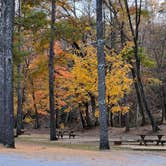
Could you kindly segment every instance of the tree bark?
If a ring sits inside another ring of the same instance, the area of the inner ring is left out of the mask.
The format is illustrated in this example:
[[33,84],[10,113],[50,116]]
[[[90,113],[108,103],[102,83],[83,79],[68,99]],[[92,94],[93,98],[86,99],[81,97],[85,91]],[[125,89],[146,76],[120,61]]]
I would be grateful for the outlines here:
[[85,124],[83,116],[81,110],[79,108],[80,118],[80,122],[82,129],[84,129],[86,125]]
[[[21,135],[22,132],[21,131],[23,125],[22,124],[22,103],[23,105],[22,99],[22,95],[23,95],[22,91],[21,78],[22,74],[22,70],[21,63],[19,63],[17,67],[18,80],[17,81],[17,129],[16,127],[17,131],[16,130],[17,134],[18,135],[16,136]],[[18,25],[18,29],[19,41],[18,51],[21,52],[21,25]],[[18,11],[19,19],[21,19],[21,0],[19,0],[18,3],[19,8]]]
[[56,128],[59,128],[60,126],[61,119],[60,110],[57,109],[55,112],[56,116]]
[[86,116],[85,117],[86,123],[88,128],[91,128],[93,126],[92,123],[89,113],[89,105],[87,101],[85,104],[86,109],[85,112]]
[[91,94],[90,95],[90,99],[92,110],[93,115],[95,118],[96,105],[95,96]]
[[136,91],[137,99],[139,107],[139,111],[142,117],[141,127],[142,126],[144,126],[146,122],[145,119],[144,108],[141,98],[141,96],[138,84],[136,80],[136,75],[134,69],[135,68],[131,68],[132,76],[133,76],[134,86]]
[[54,96],[54,43],[55,27],[55,20],[56,4],[56,0],[51,0],[52,7],[51,16],[51,34],[50,45],[49,62],[49,99],[50,115],[50,140],[52,141],[57,140],[56,133],[56,124],[55,113]]
[[17,125],[16,128],[17,126],[16,130],[17,129],[16,133],[17,131],[17,136],[20,135],[21,135],[22,131],[21,133],[22,125],[22,94],[21,79],[21,67],[20,63],[17,67],[17,71],[19,76],[18,75],[19,79],[18,77],[17,88]]
[[119,117],[118,115],[119,125],[120,129],[122,126],[122,113],[120,112],[118,113]]
[[1,98],[1,101],[3,101],[3,107],[1,111],[3,111],[2,116],[4,119],[3,129],[5,133],[4,134],[3,141],[2,141],[5,145],[6,147],[13,148],[15,147],[14,136],[14,116],[13,97],[13,56],[12,52],[13,42],[14,19],[15,5],[15,1],[11,0],[1,0],[1,6],[2,10],[1,17],[1,30],[3,37],[1,36],[3,40],[1,49],[2,53],[0,53],[3,57],[1,60],[3,60],[2,63],[4,70],[2,70],[2,76],[3,76],[2,80],[3,86],[1,86],[3,92],[0,94],[2,94],[4,99]]
[[38,129],[40,127],[39,120],[38,112],[36,103],[35,90],[34,83],[32,79],[31,81],[32,89],[32,93],[33,105],[35,112],[35,118],[34,129]]
[[110,113],[110,123],[111,127],[114,127],[113,116],[113,114],[111,110]]
[[0,45],[0,143],[3,144],[4,144],[4,130],[5,132],[4,123],[4,110],[5,112],[4,105],[4,100],[5,96],[4,89],[5,85],[4,78],[4,61],[5,63],[4,58],[4,35],[3,37],[4,31],[4,27],[5,25],[4,20],[5,22],[4,17],[4,12],[5,12],[3,8],[2,10],[2,3],[1,5],[1,9],[0,7],[1,12],[0,17],[0,40],[1,38]]
[[96,97],[92,94],[90,94],[91,103],[93,118],[93,126],[98,126],[99,124],[99,122],[98,117],[95,116],[96,108]]
[[100,114],[100,150],[105,150],[111,148],[109,147],[108,132],[107,117],[106,102],[105,98],[106,94],[105,77],[105,59],[104,50],[103,33],[103,24],[102,7],[103,1],[101,0],[96,0],[97,6],[97,48],[98,66],[98,98]]
[[125,131],[128,132],[130,131],[129,118],[129,113],[128,111],[125,115],[125,124],[126,128]]

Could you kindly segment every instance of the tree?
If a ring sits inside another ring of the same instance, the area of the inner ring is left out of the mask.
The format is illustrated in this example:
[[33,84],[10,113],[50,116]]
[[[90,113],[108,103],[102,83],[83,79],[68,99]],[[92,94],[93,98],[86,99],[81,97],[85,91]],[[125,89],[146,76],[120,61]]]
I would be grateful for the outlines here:
[[97,7],[97,30],[97,49],[98,67],[98,98],[100,114],[100,150],[105,150],[110,148],[109,145],[108,133],[107,118],[106,101],[105,99],[106,95],[105,77],[105,72],[106,74],[105,67],[106,69],[105,60],[104,49],[103,32],[103,24],[102,5],[103,1],[102,0],[98,0],[96,1]]
[[135,74],[135,78],[137,82],[139,93],[140,91],[141,99],[142,101],[146,112],[148,116],[152,126],[152,129],[155,133],[158,129],[158,128],[155,122],[151,112],[150,112],[147,101],[141,76],[140,67],[141,62],[139,54],[138,55],[139,49],[138,41],[139,37],[139,29],[141,14],[142,0],[139,1],[135,0],[135,8],[134,23],[133,23],[131,18],[131,14],[127,0],[124,0],[126,10],[129,24],[130,30],[132,35],[132,39],[134,44],[133,50],[134,50],[135,63],[135,67],[133,67]]
[[[5,132],[4,123],[4,85],[5,87],[4,80],[4,40],[1,40],[0,45],[0,143],[4,144],[4,130]],[[0,3],[0,8],[1,6],[0,11],[0,38],[3,39],[4,25],[5,24],[4,21],[4,10],[2,10],[3,5],[4,5],[1,0]]]
[[1,95],[1,100],[2,104],[1,115],[3,119],[1,123],[1,130],[4,132],[2,137],[1,140],[3,144],[10,148],[14,148],[15,146],[13,129],[14,125],[14,119],[13,98],[13,57],[12,53],[13,39],[13,29],[15,6],[15,2],[12,0],[2,0],[1,3],[1,31],[1,39],[3,39],[1,44],[0,45],[1,64],[2,74],[0,79],[2,80],[1,83],[0,87]]
[[[22,122],[22,94],[23,96],[22,90],[21,79],[22,73],[21,69],[22,71],[22,65],[20,61],[17,66],[18,79],[17,82],[17,127],[16,125],[17,129],[17,135],[20,135],[22,133],[21,130],[23,125]],[[19,40],[18,47],[18,51],[20,54],[21,50],[21,26],[19,23],[18,28],[18,35],[19,37],[18,42]],[[19,0],[18,3],[18,12],[19,22],[21,19],[21,0]]]
[[164,23],[152,23],[148,25],[148,30],[146,33],[145,39],[145,43],[144,48],[145,46],[146,51],[150,57],[154,59],[155,63],[154,67],[155,72],[152,74],[162,82],[159,85],[160,97],[160,101],[162,112],[162,122],[165,122],[166,120],[166,88],[165,83],[166,85],[165,74],[165,66],[166,60],[165,56],[166,52],[166,38],[164,34],[166,33],[165,27],[166,29],[166,24]]
[[[108,41],[106,45],[109,49],[109,47],[119,52],[120,51],[119,48],[122,49],[126,46],[124,45],[128,45],[128,42],[126,41],[130,41],[133,39],[130,39],[130,29],[128,26],[128,20],[125,9],[124,4],[122,0],[118,1],[106,0],[104,0],[104,2],[110,13],[110,18],[108,21],[108,23],[110,23],[109,27],[111,27],[109,33],[111,32],[111,34],[109,34],[107,38]],[[136,76],[135,72],[134,67],[131,67],[131,73],[133,77],[135,90],[136,90],[137,99],[140,113],[141,113],[142,117],[142,124],[140,125],[144,125],[145,123],[145,119],[143,103],[141,99],[141,95],[140,93],[138,84],[136,80]],[[131,65],[131,61],[129,58],[128,61]],[[131,50],[126,47],[129,50],[127,51]],[[112,41],[109,41],[110,40]]]
[[54,0],[50,1],[52,2],[51,21],[51,37],[50,44],[49,61],[49,95],[50,111],[50,139],[51,141],[56,140],[57,140],[56,133],[56,125],[55,114],[54,97],[54,44],[55,40],[54,42],[55,28],[54,26],[55,22],[55,16],[56,4],[55,6],[56,1]]

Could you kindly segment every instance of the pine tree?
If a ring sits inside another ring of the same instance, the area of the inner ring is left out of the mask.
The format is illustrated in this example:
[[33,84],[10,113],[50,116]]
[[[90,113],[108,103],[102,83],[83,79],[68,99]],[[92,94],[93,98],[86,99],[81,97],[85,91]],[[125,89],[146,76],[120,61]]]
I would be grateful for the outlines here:
[[50,111],[50,140],[52,141],[57,139],[56,136],[56,125],[55,114],[54,97],[54,44],[55,40],[54,42],[55,28],[54,26],[55,22],[55,17],[56,3],[55,5],[56,1],[54,0],[50,1],[52,2],[52,6],[51,19],[51,35],[50,46],[49,63],[49,95]]
[[1,11],[2,9],[1,18],[1,38],[3,42],[0,45],[0,46],[1,68],[2,72],[0,80],[1,80],[0,89],[1,93],[0,100],[2,103],[1,115],[3,119],[2,120],[0,128],[1,132],[3,129],[4,133],[1,133],[2,137],[1,138],[1,142],[8,147],[13,148],[15,147],[14,138],[14,133],[13,131],[14,123],[13,94],[13,57],[12,53],[13,39],[13,32],[15,4],[16,3],[12,0],[2,0],[1,3]]
[[96,1],[97,5],[97,48],[98,66],[98,98],[100,114],[100,150],[104,150],[109,149],[108,129],[107,120],[106,99],[105,101],[106,93],[105,76],[106,71],[105,70],[106,65],[105,64],[104,46],[103,37],[103,26],[102,9],[102,5],[103,1],[102,0],[98,0]]

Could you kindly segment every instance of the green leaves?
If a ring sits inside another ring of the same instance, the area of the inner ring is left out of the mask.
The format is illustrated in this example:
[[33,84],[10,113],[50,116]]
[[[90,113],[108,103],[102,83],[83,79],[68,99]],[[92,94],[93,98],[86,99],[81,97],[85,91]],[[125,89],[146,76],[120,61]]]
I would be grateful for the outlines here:
[[139,55],[142,65],[143,65],[148,68],[151,68],[155,66],[155,61],[146,55],[144,49],[140,47],[139,48],[138,55]]
[[77,23],[73,23],[69,20],[60,20],[62,21],[58,21],[55,26],[56,26],[56,38],[58,39],[62,39],[62,38],[68,41],[77,41],[81,39],[82,35],[81,30]]
[[[155,61],[146,55],[144,49],[141,47],[139,47],[138,50],[138,55],[140,58],[141,64],[145,67],[151,68],[155,66]],[[123,49],[121,53],[123,58],[130,63],[131,63],[135,62],[134,53],[134,47],[132,43],[128,43],[124,49]]]
[[46,13],[45,13],[42,11],[32,10],[32,11],[25,16],[26,17],[21,18],[20,23],[23,26],[24,30],[32,30],[34,33],[42,28],[47,26],[48,24],[48,20],[46,19],[47,17]]

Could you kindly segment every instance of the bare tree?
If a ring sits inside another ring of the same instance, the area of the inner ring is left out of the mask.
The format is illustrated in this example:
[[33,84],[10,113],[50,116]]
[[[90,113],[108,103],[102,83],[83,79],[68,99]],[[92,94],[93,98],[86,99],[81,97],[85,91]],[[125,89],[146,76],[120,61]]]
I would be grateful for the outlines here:
[[128,2],[127,0],[124,0],[129,24],[130,30],[132,35],[132,39],[134,43],[134,48],[133,46],[134,52],[135,61],[135,66],[133,66],[133,67],[135,74],[136,82],[137,80],[138,89],[140,93],[142,102],[143,102],[143,105],[151,123],[152,127],[152,128],[154,132],[158,130],[158,128],[155,122],[151,112],[150,111],[148,107],[148,104],[146,98],[142,81],[140,70],[140,65],[141,63],[140,58],[138,54],[138,49],[139,29],[141,13],[142,0],[135,0],[135,17],[134,22],[132,22],[131,15]]

